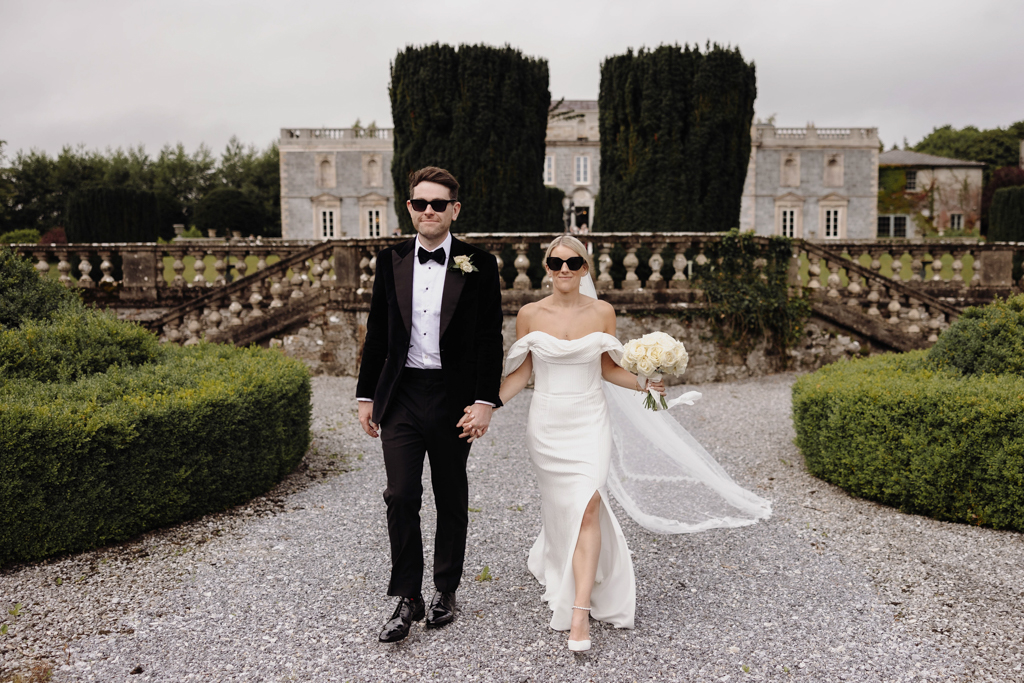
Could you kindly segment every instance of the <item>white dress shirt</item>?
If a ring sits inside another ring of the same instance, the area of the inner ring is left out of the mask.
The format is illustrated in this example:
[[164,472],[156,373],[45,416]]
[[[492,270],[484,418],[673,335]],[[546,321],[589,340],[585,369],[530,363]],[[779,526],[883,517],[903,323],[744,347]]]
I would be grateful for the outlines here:
[[444,265],[429,259],[426,263],[420,263],[418,255],[420,248],[424,248],[417,235],[413,251],[412,313],[411,320],[410,346],[405,367],[421,369],[441,369],[440,348],[440,319],[443,291],[447,266],[451,260],[452,237],[450,231],[439,248],[444,249],[445,257]]

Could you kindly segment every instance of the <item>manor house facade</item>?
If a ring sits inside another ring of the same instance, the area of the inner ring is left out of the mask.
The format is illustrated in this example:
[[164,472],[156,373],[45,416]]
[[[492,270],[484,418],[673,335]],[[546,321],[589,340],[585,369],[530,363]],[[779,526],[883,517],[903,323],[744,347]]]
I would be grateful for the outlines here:
[[[813,239],[872,239],[876,236],[879,156],[876,128],[780,128],[767,124],[755,124],[752,130],[752,147],[742,198],[740,228],[764,235],[778,234]],[[395,195],[390,168],[393,157],[393,129],[368,127],[327,129],[291,128],[281,129],[280,154],[282,237],[289,239],[328,239],[344,236],[374,237],[392,234],[399,226],[394,204]],[[547,127],[543,182],[561,189],[572,202],[571,226],[594,228],[594,204],[600,189],[600,145],[597,100],[564,101]],[[629,226],[600,226],[612,230],[633,230]]]
[[[395,193],[390,169],[393,156],[393,128],[282,128],[279,142],[280,162],[282,236],[287,239],[328,239],[344,236],[376,237],[390,234],[400,226],[394,204]],[[599,146],[597,101],[564,101],[558,111],[571,116],[555,117],[548,125],[543,173],[545,185],[559,187],[573,202],[572,225],[593,225],[594,200],[599,190]]]

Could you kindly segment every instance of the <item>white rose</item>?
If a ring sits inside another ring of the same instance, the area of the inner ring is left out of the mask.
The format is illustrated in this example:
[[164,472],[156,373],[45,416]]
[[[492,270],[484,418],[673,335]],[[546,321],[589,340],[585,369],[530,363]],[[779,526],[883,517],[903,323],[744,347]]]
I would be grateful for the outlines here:
[[673,372],[676,365],[680,358],[679,345],[672,345],[663,350],[660,366],[667,372]]
[[647,349],[646,356],[656,368],[663,366],[663,362],[664,350],[661,345],[657,344],[651,346]]
[[649,377],[653,375],[655,370],[654,364],[645,356],[637,361],[636,365],[637,369],[637,372],[645,377]]

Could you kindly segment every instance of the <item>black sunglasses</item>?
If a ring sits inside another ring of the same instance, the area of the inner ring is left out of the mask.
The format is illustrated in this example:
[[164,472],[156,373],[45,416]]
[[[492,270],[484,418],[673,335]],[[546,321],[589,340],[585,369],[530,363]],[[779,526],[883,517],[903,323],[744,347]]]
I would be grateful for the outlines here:
[[413,209],[418,212],[424,212],[429,204],[432,209],[438,213],[443,213],[447,208],[448,204],[456,202],[456,200],[450,199],[438,199],[434,200],[416,199],[410,199],[410,204]]
[[581,269],[585,263],[585,259],[581,256],[577,256],[564,259],[557,257],[549,256],[546,260],[546,264],[551,271],[556,272],[561,270],[563,264],[566,264],[571,271],[576,271]]

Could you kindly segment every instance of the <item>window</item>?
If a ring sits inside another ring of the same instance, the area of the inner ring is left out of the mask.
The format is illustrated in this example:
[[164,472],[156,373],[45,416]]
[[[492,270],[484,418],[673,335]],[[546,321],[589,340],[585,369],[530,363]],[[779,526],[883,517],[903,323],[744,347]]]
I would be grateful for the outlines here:
[[950,216],[950,230],[963,230],[963,214],[957,213],[951,213]]
[[839,228],[840,222],[840,209],[824,209],[824,216],[825,219],[824,224],[825,231],[824,236],[826,238],[839,238],[840,234]]
[[880,238],[887,238],[891,237],[898,238],[905,238],[907,235],[907,223],[908,217],[904,215],[883,215],[878,217],[878,229],[877,236]]
[[781,232],[782,236],[793,238],[796,237],[795,228],[795,209],[781,209]]
[[555,185],[555,156],[545,156],[544,167],[544,184],[549,185]]
[[908,191],[917,191],[917,171],[909,170],[905,172],[906,179],[905,190]]
[[333,239],[335,236],[335,213],[333,209],[325,209],[321,211],[321,237],[324,239]]
[[381,210],[376,208],[372,209],[369,209],[367,214],[368,222],[368,237],[381,237]]
[[580,185],[586,185],[590,184],[589,167],[589,156],[577,156],[575,159],[575,184]]

